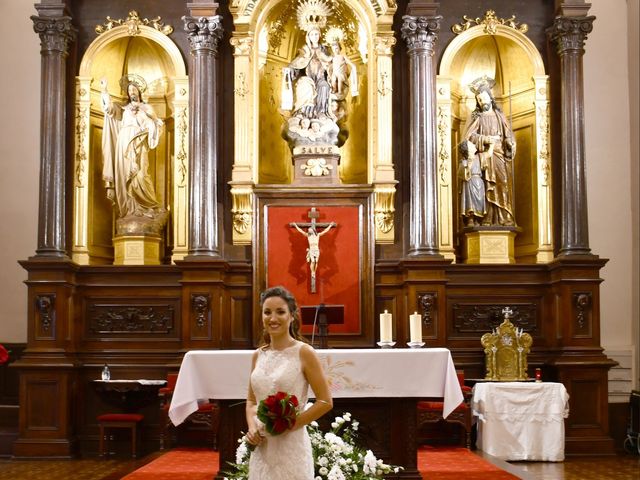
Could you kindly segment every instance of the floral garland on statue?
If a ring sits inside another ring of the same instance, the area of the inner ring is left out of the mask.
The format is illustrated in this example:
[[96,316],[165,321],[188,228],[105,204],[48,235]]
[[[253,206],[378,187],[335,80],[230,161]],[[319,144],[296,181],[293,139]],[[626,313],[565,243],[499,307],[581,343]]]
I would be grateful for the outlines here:
[[[382,480],[386,474],[399,472],[402,467],[385,464],[382,460],[376,458],[371,450],[366,450],[357,444],[357,434],[359,423],[348,412],[338,417],[332,422],[330,431],[323,433],[315,421],[306,427],[310,437],[314,462],[315,480]],[[248,480],[249,460],[252,450],[245,435],[238,440],[239,445],[236,452],[236,463],[229,464],[233,469],[229,472],[224,472],[226,480]]]

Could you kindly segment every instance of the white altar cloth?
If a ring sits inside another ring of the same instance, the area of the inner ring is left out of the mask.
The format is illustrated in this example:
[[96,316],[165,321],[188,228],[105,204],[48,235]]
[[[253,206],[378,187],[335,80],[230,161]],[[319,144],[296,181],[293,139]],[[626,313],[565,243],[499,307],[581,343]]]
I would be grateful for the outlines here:
[[485,382],[476,384],[473,389],[472,406],[474,416],[478,417],[478,430],[477,445],[479,449],[495,457],[505,460],[527,460],[560,461],[564,460],[564,418],[568,418],[569,408],[569,396],[561,383],[545,382],[541,383],[525,382]]
[[[336,349],[316,350],[330,382],[333,398],[418,397],[433,397],[444,398],[443,417],[447,416],[464,400],[449,350],[444,348],[426,348],[422,349]],[[169,410],[169,417],[174,425],[178,425],[197,409],[198,401],[213,399],[224,400],[235,399],[246,400],[253,350],[194,350],[187,353],[182,362]]]

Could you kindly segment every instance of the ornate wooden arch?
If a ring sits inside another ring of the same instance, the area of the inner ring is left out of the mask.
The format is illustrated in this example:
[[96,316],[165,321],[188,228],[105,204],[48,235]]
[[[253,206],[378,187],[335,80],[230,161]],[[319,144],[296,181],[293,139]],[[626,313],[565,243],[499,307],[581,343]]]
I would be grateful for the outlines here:
[[437,82],[438,116],[438,175],[440,221],[439,228],[439,238],[440,252],[450,258],[455,258],[453,237],[454,233],[453,203],[457,200],[455,187],[455,181],[452,177],[452,163],[454,156],[452,150],[452,118],[453,114],[452,85],[454,78],[456,57],[469,43],[483,36],[492,35],[502,37],[514,43],[517,48],[521,49],[533,70],[531,81],[535,112],[535,153],[535,165],[537,200],[532,215],[537,228],[537,233],[532,245],[521,249],[520,255],[529,257],[538,262],[545,263],[553,260],[552,198],[551,171],[551,151],[549,117],[549,77],[545,71],[544,64],[539,51],[528,37],[516,28],[501,24],[493,25],[490,31],[486,25],[478,24],[465,30],[452,40],[443,52]]
[[170,60],[173,70],[170,80],[174,86],[173,106],[174,128],[173,134],[174,142],[172,173],[173,178],[171,208],[173,231],[173,251],[172,260],[181,259],[188,253],[188,171],[189,167],[188,136],[189,114],[188,110],[189,94],[189,85],[185,62],[178,48],[170,38],[159,30],[136,22],[134,30],[128,23],[108,29],[102,33],[90,44],[82,58],[76,80],[74,171],[73,232],[72,259],[79,264],[89,264],[91,260],[89,249],[89,165],[91,154],[90,136],[92,68],[96,59],[108,44],[124,38],[135,36],[153,41],[165,52]]

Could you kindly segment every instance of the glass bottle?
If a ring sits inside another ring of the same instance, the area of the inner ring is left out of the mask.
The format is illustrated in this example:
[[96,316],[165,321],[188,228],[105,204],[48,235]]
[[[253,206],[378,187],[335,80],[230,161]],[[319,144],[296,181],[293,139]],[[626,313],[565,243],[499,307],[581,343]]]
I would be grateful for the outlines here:
[[107,381],[110,380],[110,372],[109,368],[107,364],[105,364],[103,369],[102,370],[101,377],[103,381]]

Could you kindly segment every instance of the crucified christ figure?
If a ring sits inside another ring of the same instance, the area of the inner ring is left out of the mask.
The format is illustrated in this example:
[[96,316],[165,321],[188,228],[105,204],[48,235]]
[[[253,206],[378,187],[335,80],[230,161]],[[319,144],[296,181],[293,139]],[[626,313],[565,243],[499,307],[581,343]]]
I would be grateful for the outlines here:
[[331,222],[328,226],[321,231],[317,232],[314,225],[309,226],[307,231],[305,231],[299,227],[296,223],[291,223],[298,231],[307,237],[309,246],[306,251],[307,253],[306,259],[310,266],[312,285],[315,285],[316,272],[320,254],[319,243],[319,237],[325,234],[333,227],[337,225],[335,222]]

